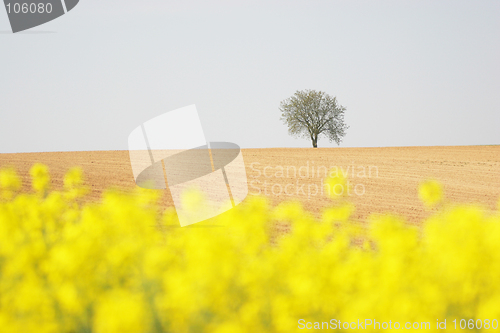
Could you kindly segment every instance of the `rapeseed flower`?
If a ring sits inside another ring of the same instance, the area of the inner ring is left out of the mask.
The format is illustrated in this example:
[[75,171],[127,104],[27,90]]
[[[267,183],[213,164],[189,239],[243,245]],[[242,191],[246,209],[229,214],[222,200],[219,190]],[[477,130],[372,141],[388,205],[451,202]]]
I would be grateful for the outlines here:
[[[298,203],[283,203],[273,208],[265,198],[251,197],[233,209],[216,217],[213,223],[180,228],[173,208],[161,213],[157,205],[160,191],[140,190],[129,193],[107,190],[99,203],[84,203],[81,197],[67,194],[84,186],[81,170],[72,169],[66,176],[63,191],[47,191],[50,179],[47,167],[36,165],[31,171],[36,194],[17,194],[20,186],[13,171],[0,170],[0,186],[13,194],[0,200],[0,332],[147,332],[290,332],[298,330],[299,320],[321,323],[333,319],[344,322],[355,322],[369,318],[382,322],[430,322],[434,329],[437,318],[451,326],[454,319],[480,320],[484,328],[498,325],[500,293],[498,282],[500,271],[500,215],[477,205],[448,205],[435,212],[418,227],[410,225],[400,217],[389,214],[372,215],[365,228],[352,221],[353,205],[344,200],[335,200],[319,219],[309,213]],[[436,205],[443,200],[441,185],[434,182],[422,184],[425,202]],[[187,193],[183,200],[194,211],[201,200],[197,193]],[[290,226],[276,236],[277,224]],[[331,179],[332,184],[347,184],[345,179]],[[372,325],[363,331],[377,331]]]
[[49,170],[47,166],[36,162],[30,170],[30,174],[32,178],[32,186],[34,190],[40,193],[44,192],[48,190],[50,185],[50,177]]
[[348,192],[348,186],[349,186],[347,178],[343,174],[338,172],[333,172],[333,169],[326,179],[324,183],[325,191],[329,196],[330,198],[335,199],[339,199],[347,196]]
[[443,201],[443,190],[442,186],[438,181],[434,180],[428,180],[421,183],[419,187],[419,197],[425,205],[429,207],[433,207],[437,205]]
[[17,174],[15,170],[11,168],[0,170],[0,198],[9,199],[13,197],[14,193],[18,191],[22,185],[20,179]]

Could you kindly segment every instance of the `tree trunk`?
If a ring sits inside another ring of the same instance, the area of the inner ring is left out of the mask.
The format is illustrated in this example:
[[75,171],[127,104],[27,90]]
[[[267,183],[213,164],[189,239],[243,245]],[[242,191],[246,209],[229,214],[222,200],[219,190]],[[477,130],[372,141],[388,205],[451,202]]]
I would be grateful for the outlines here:
[[313,146],[313,148],[317,148],[318,135],[311,135],[312,142]]

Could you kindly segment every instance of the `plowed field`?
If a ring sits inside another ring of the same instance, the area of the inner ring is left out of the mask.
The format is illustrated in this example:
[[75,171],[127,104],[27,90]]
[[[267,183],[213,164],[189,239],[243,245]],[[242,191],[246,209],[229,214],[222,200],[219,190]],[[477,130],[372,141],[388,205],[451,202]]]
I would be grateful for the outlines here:
[[[250,195],[260,194],[267,196],[273,204],[286,200],[300,200],[307,209],[315,214],[320,214],[322,208],[328,206],[331,202],[322,191],[322,181],[328,171],[337,166],[337,172],[346,174],[350,180],[349,188],[345,188],[350,199],[357,207],[355,217],[362,221],[371,213],[388,211],[404,216],[409,222],[417,222],[428,214],[418,198],[417,188],[420,181],[431,177],[443,182],[447,199],[454,202],[476,202],[490,208],[494,208],[500,196],[500,146],[467,146],[463,147],[400,147],[378,148],[332,148],[304,149],[284,148],[262,149],[242,149],[247,172]],[[84,171],[87,184],[91,190],[87,200],[98,200],[103,190],[109,188],[125,190],[135,187],[128,151],[91,151],[89,152],[67,152],[0,154],[0,167],[11,166],[15,167],[24,180],[24,190],[29,192],[29,168],[37,161],[49,166],[52,176],[52,187],[57,189],[61,188],[64,173],[72,166],[80,166]],[[172,201],[168,191],[164,191],[162,206],[172,205]]]

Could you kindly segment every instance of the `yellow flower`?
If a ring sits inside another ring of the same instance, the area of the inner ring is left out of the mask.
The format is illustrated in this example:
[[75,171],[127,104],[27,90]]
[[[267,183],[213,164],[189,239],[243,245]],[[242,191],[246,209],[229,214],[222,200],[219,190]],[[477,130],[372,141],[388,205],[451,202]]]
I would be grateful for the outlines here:
[[442,186],[438,181],[432,180],[428,180],[421,183],[419,187],[419,198],[426,206],[431,207],[435,206],[440,203],[443,199],[443,190]]
[[48,190],[50,183],[50,178],[49,171],[47,166],[36,162],[30,170],[30,174],[32,178],[32,186],[35,191],[39,192],[43,192],[47,190]]
[[[174,208],[160,214],[157,196],[161,192],[146,190],[130,193],[107,191],[100,202],[76,204],[69,193],[82,187],[81,171],[71,170],[65,178],[65,191],[47,191],[50,178],[46,166],[35,165],[31,172],[37,184],[37,191],[46,191],[43,201],[38,194],[23,194],[0,201],[0,326],[2,332],[134,332],[268,332],[273,333],[290,332],[304,327],[342,329],[359,318],[369,318],[372,323],[367,330],[376,330],[374,320],[384,329],[390,320],[401,323],[430,323],[434,328],[436,318],[450,322],[457,318],[481,318],[484,329],[496,327],[492,320],[498,317],[500,262],[500,216],[478,205],[451,206],[435,213],[421,223],[412,225],[403,219],[388,213],[373,215],[366,221],[351,221],[355,206],[344,199],[326,210],[320,219],[297,203],[282,203],[274,208],[262,197],[249,198],[232,210],[213,218],[214,224],[197,224],[191,228],[180,228]],[[419,188],[423,202],[435,205],[443,200],[441,184],[428,180]],[[183,197],[184,205],[195,214],[205,200],[200,192],[192,192]],[[3,188],[20,189],[13,171],[0,170],[0,184]],[[339,198],[339,185],[347,185],[343,177],[333,174],[328,183],[338,191],[332,198]]]
[[329,208],[324,210],[322,218],[324,222],[344,222],[348,220],[351,216],[355,209],[354,205],[350,204],[351,203],[347,203],[336,207]]
[[0,188],[11,190],[17,190],[21,187],[21,182],[15,170],[11,168],[7,169],[4,169],[0,170]]
[[337,171],[333,172],[333,168],[328,177],[326,178],[324,186],[327,193],[332,199],[338,199],[346,196],[348,192],[348,182],[346,177]]
[[146,188],[137,187],[135,193],[139,202],[144,205],[146,206],[148,205],[157,203],[161,193],[160,191]]
[[0,195],[5,199],[10,199],[14,196],[14,192],[19,190],[21,186],[21,182],[15,170],[10,168],[1,170],[0,171],[0,188],[1,190]]
[[204,206],[206,201],[206,200],[203,194],[200,190],[193,188],[192,188],[185,191],[181,194],[181,204],[184,209],[192,211],[197,210]]
[[69,170],[66,174],[64,178],[64,188],[68,190],[79,187],[83,184],[83,174],[82,169],[78,167],[74,167]]
[[148,310],[142,296],[126,290],[114,290],[104,296],[97,306],[93,327],[96,333],[132,333],[149,332],[150,319],[148,314]]
[[68,200],[73,200],[80,197],[84,196],[89,190],[83,185],[83,173],[82,169],[78,167],[74,167],[69,170],[65,175],[63,184],[66,191],[65,195]]
[[59,286],[56,292],[57,299],[58,299],[62,308],[69,313],[75,313],[80,314],[82,307],[82,302],[78,298],[78,294],[76,289],[72,284],[66,283],[60,286]]

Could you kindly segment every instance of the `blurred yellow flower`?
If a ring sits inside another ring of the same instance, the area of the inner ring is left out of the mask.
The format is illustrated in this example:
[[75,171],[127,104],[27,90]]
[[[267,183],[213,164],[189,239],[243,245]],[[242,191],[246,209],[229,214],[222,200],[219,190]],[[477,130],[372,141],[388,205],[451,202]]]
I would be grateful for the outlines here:
[[4,169],[0,170],[0,198],[9,199],[13,197],[14,193],[20,189],[21,185],[21,181],[17,174],[15,170],[11,168],[7,168],[9,169]]
[[346,196],[348,192],[348,187],[347,189],[348,183],[347,178],[345,177],[335,169],[332,170],[326,179],[324,184],[325,190],[329,197],[333,199],[338,199]]
[[203,193],[199,190],[193,188],[183,192],[181,195],[181,204],[183,208],[183,209],[196,211],[195,210],[199,209],[204,206],[205,200]]
[[0,188],[4,189],[13,190],[17,190],[21,187],[21,182],[15,170],[11,168],[7,168],[9,169],[4,169],[0,170]]
[[88,188],[84,184],[83,173],[82,169],[78,167],[73,168],[69,169],[64,178],[63,184],[66,191],[65,194],[68,200],[73,200],[79,198],[83,196],[88,192]]
[[140,294],[135,294],[126,290],[113,290],[108,293],[98,302],[94,319],[93,329],[97,333],[138,333],[150,331],[150,320],[146,304]]
[[[298,321],[319,322],[333,318],[343,322],[357,321],[353,318],[371,318],[380,322],[435,322],[436,318],[448,319],[448,326],[456,319],[479,318],[484,328],[498,318],[500,262],[500,215],[475,205],[457,205],[435,213],[417,227],[391,214],[372,215],[365,225],[352,220],[353,205],[345,200],[326,210],[320,220],[297,203],[282,203],[273,209],[265,198],[249,198],[235,208],[214,218],[214,224],[199,224],[193,228],[180,228],[173,208],[161,213],[158,204],[159,191],[139,190],[129,193],[107,191],[100,202],[77,205],[71,193],[83,186],[81,170],[71,169],[65,177],[64,190],[47,192],[50,178],[46,167],[36,164],[31,171],[37,191],[44,191],[46,195],[12,193],[11,197],[0,200],[0,332],[121,332],[232,332],[291,332],[300,328]],[[424,182],[420,189],[423,202],[435,204],[442,200],[442,188],[438,182]],[[0,190],[20,188],[13,170],[0,170]],[[193,191],[183,198],[185,205],[195,213],[203,202],[203,197]],[[335,176],[328,181],[333,186],[346,185],[345,178]],[[373,325],[366,331],[376,331]]]
[[74,167],[69,170],[66,174],[64,178],[64,188],[68,190],[71,189],[82,186],[83,182],[83,173],[82,169],[78,167]]
[[30,174],[32,178],[32,186],[35,191],[40,192],[42,192],[47,191],[50,185],[50,179],[49,170],[47,166],[36,162],[30,170]]
[[345,203],[337,207],[333,207],[325,209],[323,213],[323,217],[322,217],[324,221],[333,222],[339,222],[348,221],[355,209],[354,205],[353,205],[349,203]]
[[419,198],[426,206],[431,207],[435,206],[443,201],[443,189],[441,183],[435,180],[428,180],[421,183],[419,187]]

